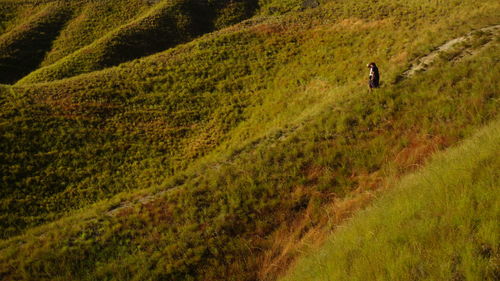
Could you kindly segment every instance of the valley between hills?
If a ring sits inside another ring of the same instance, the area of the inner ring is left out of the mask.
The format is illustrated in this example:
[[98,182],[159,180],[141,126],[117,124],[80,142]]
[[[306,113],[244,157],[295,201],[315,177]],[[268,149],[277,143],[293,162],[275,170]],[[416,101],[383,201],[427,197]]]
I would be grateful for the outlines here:
[[[0,0],[0,280],[148,280],[203,281],[416,280],[491,281],[500,279],[500,121],[499,117],[500,79],[500,2],[492,0],[381,0],[364,2],[349,0]],[[368,90],[368,63],[377,62],[381,79],[380,88]]]

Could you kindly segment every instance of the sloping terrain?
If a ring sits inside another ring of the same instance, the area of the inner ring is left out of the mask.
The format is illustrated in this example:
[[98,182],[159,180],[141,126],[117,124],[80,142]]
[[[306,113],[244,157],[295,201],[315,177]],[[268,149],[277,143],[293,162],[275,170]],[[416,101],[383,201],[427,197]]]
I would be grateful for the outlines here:
[[[135,0],[91,1],[60,1],[20,2],[21,10],[25,9],[32,12],[42,9],[37,15],[32,18],[17,23],[15,27],[2,35],[0,49],[0,64],[5,66],[0,73],[3,83],[13,83],[32,71],[37,70],[24,79],[23,83],[30,82],[51,81],[101,69],[167,49],[181,43],[191,40],[197,36],[238,22],[251,16],[257,8],[257,2],[253,0],[229,1],[170,0],[154,1]],[[12,2],[4,0],[0,4],[7,15]],[[24,13],[20,13],[19,18],[23,17]]]
[[408,78],[422,71],[429,67],[441,56],[445,56],[450,61],[455,62],[469,56],[471,56],[479,52],[481,48],[485,48],[490,44],[494,44],[498,37],[500,37],[500,25],[493,25],[495,26],[490,26],[477,30],[475,30],[466,35],[450,40],[429,54],[419,59],[417,64],[414,65],[402,74],[402,77]]
[[[498,1],[450,1],[445,5],[437,1],[379,1],[370,5],[349,0],[337,1],[320,1],[321,6],[300,1],[260,1],[254,12],[261,15],[190,41],[166,46],[166,50],[112,67],[93,61],[103,49],[126,58],[126,43],[155,34],[149,29],[139,33],[144,19],[162,19],[158,24],[168,23],[170,7],[187,7],[183,1],[166,1],[143,7],[131,21],[104,32],[82,48],[68,43],[68,55],[58,55],[55,49],[48,50],[44,66],[14,85],[0,85],[0,177],[2,188],[0,192],[0,279],[14,280],[276,280],[300,254],[302,245],[331,223],[342,223],[342,219],[330,219],[324,209],[333,202],[361,194],[361,203],[334,217],[344,218],[370,202],[372,193],[389,185],[391,181],[424,165],[430,155],[472,135],[475,131],[498,116],[498,40],[490,34],[478,35],[474,42],[488,42],[473,55],[453,62],[444,54],[423,72],[401,80],[401,75],[419,59],[447,41],[498,23]],[[365,85],[366,63],[375,60],[382,71],[383,88],[369,95]],[[70,37],[67,27],[79,25],[70,18],[53,43],[61,44]],[[53,72],[61,75],[36,75],[81,59],[82,64]],[[13,17],[4,26],[4,37],[17,28]],[[224,26],[213,20],[214,29]]]
[[436,157],[421,171],[402,180],[397,189],[377,200],[373,206],[358,214],[342,228],[335,232],[326,244],[303,260],[291,274],[282,280],[348,280],[352,281],[373,280],[498,280],[500,269],[498,261],[500,257],[500,227],[498,223],[500,212],[500,192],[498,188],[500,181],[500,151],[500,122],[493,123],[478,134],[457,147]]
[[69,17],[70,11],[61,5],[50,3],[38,11],[35,10],[35,14],[29,17],[26,21],[0,36],[0,82],[5,83],[12,83],[38,67],[43,60],[46,52],[50,50],[52,41],[57,37],[65,22]]

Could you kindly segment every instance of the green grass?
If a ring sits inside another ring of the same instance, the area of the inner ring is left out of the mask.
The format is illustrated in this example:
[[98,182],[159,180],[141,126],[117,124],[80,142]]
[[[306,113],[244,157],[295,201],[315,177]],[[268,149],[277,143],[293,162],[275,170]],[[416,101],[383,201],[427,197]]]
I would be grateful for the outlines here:
[[[426,157],[469,136],[498,115],[498,45],[492,45],[476,56],[458,63],[451,63],[443,59],[426,72],[397,83],[399,76],[413,60],[452,38],[498,22],[497,1],[451,1],[444,7],[437,1],[381,1],[373,5],[344,0],[327,2],[317,9],[290,12],[274,17],[257,17],[154,55],[106,69],[52,82],[0,87],[0,171],[2,188],[0,192],[0,276],[5,279],[88,280],[257,280],[265,252],[273,247],[273,234],[307,212],[311,217],[306,227],[315,227],[325,214],[321,210],[333,197],[342,198],[363,185],[367,175],[400,176],[425,163]],[[369,95],[365,85],[366,61],[378,61],[382,71],[383,88]],[[106,212],[132,201],[114,217]],[[162,191],[144,204],[135,201]]]
[[498,280],[500,270],[498,262],[500,255],[500,228],[498,224],[500,213],[499,175],[500,165],[500,122],[497,121],[488,126],[476,135],[459,146],[437,156],[421,171],[406,177],[399,183],[397,188],[386,193],[367,209],[359,213],[341,228],[336,229],[326,243],[318,250],[312,252],[298,262],[289,275],[281,280],[285,281],[298,280],[457,280]]
[[[64,7],[66,17],[62,18],[45,13],[34,19],[21,21],[28,12],[36,12],[40,5],[29,3],[18,3],[17,8],[23,12],[14,13],[13,1],[1,0],[0,5],[7,20],[1,22],[6,25],[11,21],[16,21],[16,28],[23,31],[9,30],[0,41],[10,45],[0,47],[0,49],[7,57],[0,60],[2,66],[0,74],[5,77],[0,82],[12,84],[30,72],[36,71],[21,81],[26,82],[35,82],[56,80],[101,69],[161,51],[193,39],[203,34],[241,21],[253,15],[258,7],[256,0],[234,1],[223,1],[167,0],[154,2],[137,0],[131,1],[120,0],[106,1],[40,1],[41,5]],[[48,26],[47,21],[53,25],[54,20],[60,26]],[[37,57],[33,59],[33,54],[24,52],[35,52]],[[21,64],[23,71],[17,69]],[[22,61],[31,58],[30,62]],[[43,29],[47,25],[49,29]],[[39,41],[43,39],[43,45]]]
[[72,1],[73,17],[67,22],[65,27],[57,38],[53,40],[52,47],[45,57],[40,66],[47,66],[65,57],[90,44],[133,19],[142,14],[147,10],[151,8],[152,2],[137,0],[114,0],[112,1],[88,1],[86,2]]
[[18,6],[12,3],[2,3],[2,5],[0,5],[0,19],[1,17],[0,24],[0,34],[4,33],[5,31],[9,29],[9,26],[12,26],[11,22],[15,17]]
[[50,50],[52,41],[57,37],[65,22],[70,17],[70,11],[63,6],[56,3],[46,5],[43,9],[31,16],[22,24],[14,28],[7,33],[0,36],[0,83],[13,83],[37,68],[44,58],[46,52]]
[[[340,24],[331,26],[329,14],[320,10],[310,12],[310,18],[318,21],[316,30],[308,25],[302,26],[304,20],[294,16],[287,18],[289,29],[283,29],[280,22],[270,22],[243,29],[239,28],[204,38],[167,52],[115,68],[54,83],[12,88],[15,93],[3,109],[3,177],[5,199],[4,212],[8,218],[3,221],[8,233],[17,233],[26,227],[59,217],[65,211],[81,207],[123,191],[153,186],[187,167],[193,161],[221,144],[222,156],[233,150],[238,151],[268,134],[279,134],[284,126],[296,127],[296,116],[316,114],[313,118],[321,118],[325,111],[316,113],[319,108],[329,108],[339,93],[357,92],[363,101],[364,87],[356,86],[365,74],[363,57],[380,56],[382,62],[414,48],[398,38],[408,35],[407,29],[389,33],[397,23],[389,21],[368,34],[363,22],[354,23],[354,29],[344,28],[344,18],[351,18],[350,14],[338,14]],[[461,121],[479,124],[489,119],[494,112],[494,100],[488,97],[497,85],[490,82],[491,73],[483,76],[485,86],[476,90],[478,109],[467,117],[460,115]],[[359,117],[342,116],[337,119],[329,115],[331,129],[338,127],[341,134],[358,121]],[[384,65],[384,80],[388,83],[406,64],[402,62]],[[357,104],[355,114],[393,114],[388,110],[368,110]],[[417,47],[442,39],[427,36],[424,28],[421,41],[411,41]],[[447,105],[440,110],[446,112],[456,110],[442,95],[436,102]],[[378,54],[372,54],[368,47],[372,39],[379,43]],[[450,89],[455,86],[441,80],[439,88]],[[433,87],[419,90],[433,97]],[[330,63],[318,64],[327,58],[338,58]],[[467,67],[457,72],[463,75],[469,71]],[[414,116],[409,116],[407,126],[411,126]],[[441,126],[430,120],[426,126]],[[350,12],[356,16],[359,11],[353,8]],[[330,11],[337,13],[337,6],[332,6]],[[376,117],[372,122],[381,122],[381,117]],[[346,87],[331,90],[341,85]]]
[[[157,4],[135,19],[126,23],[104,35],[92,43],[78,50],[64,58],[50,65],[43,67],[22,79],[19,83],[31,83],[57,80],[101,69],[167,49],[181,43],[191,40],[200,35],[234,22],[240,21],[252,15],[253,11],[252,6],[254,1],[241,1],[237,2],[225,1],[207,1],[182,0],[184,1],[162,1]],[[229,9],[235,5],[242,8]],[[126,5],[130,10],[135,7]],[[72,38],[72,42],[79,38]]]

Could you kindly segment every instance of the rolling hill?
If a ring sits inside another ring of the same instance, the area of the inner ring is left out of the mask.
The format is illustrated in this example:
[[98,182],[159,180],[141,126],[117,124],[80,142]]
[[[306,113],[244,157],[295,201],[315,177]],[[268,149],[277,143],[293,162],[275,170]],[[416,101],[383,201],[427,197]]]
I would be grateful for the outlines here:
[[497,120],[459,146],[437,156],[422,171],[402,179],[397,189],[379,199],[369,208],[358,214],[340,230],[336,231],[320,250],[315,250],[296,267],[284,280],[497,280],[500,272],[498,261],[499,255],[500,231],[498,221],[500,210],[498,189],[500,162],[498,147],[500,143],[500,126]]
[[[427,163],[431,156],[472,137],[479,129],[499,118],[499,37],[495,29],[485,29],[499,24],[498,1],[379,0],[369,4],[350,0],[312,1],[205,1],[183,0],[145,1],[24,1],[0,0],[0,134],[0,280],[276,280],[285,274],[305,249],[321,244],[337,228],[380,195],[408,198],[394,187],[404,175],[423,169],[432,172],[436,164]],[[382,72],[382,88],[370,93],[366,86],[366,63],[376,61]],[[489,151],[491,160],[498,130],[491,130],[492,139],[476,149]],[[498,184],[492,165],[477,177]],[[432,53],[432,60],[410,75],[406,74]],[[467,38],[445,50],[438,48],[454,38]],[[378,206],[361,213],[379,220]],[[477,162],[468,156],[468,172],[474,173]],[[407,238],[392,228],[388,235]],[[496,249],[498,240],[490,240],[489,248]],[[468,266],[473,262],[465,259],[460,265]],[[495,252],[487,259],[494,264]],[[476,146],[468,145],[469,156]],[[450,220],[460,215],[449,213]]]
[[[25,17],[28,13],[34,15],[6,30],[2,36],[0,64],[6,66],[0,82],[11,83],[23,78],[21,82],[33,82],[52,81],[98,70],[147,55],[152,54],[191,40],[200,35],[240,21],[252,15],[257,7],[256,1],[215,1],[183,0],[149,1],[140,0],[82,1],[43,1],[25,4],[18,4],[18,17]],[[15,8],[9,9],[16,1],[5,1],[4,13],[8,15],[15,12]]]

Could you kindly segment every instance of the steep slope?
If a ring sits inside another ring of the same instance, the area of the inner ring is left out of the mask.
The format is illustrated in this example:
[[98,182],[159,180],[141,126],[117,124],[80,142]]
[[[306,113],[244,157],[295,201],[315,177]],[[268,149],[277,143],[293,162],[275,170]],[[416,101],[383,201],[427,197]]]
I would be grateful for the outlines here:
[[[20,8],[36,11],[40,5],[55,6],[62,8],[72,16],[61,19],[45,13],[30,21],[18,21],[16,27],[19,31],[11,30],[0,39],[6,46],[0,46],[0,51],[9,56],[1,62],[5,67],[0,68],[2,78],[10,73],[12,77],[8,76],[0,81],[4,83],[12,83],[40,66],[43,68],[23,80],[25,82],[34,82],[55,80],[101,69],[167,49],[181,43],[189,41],[200,35],[240,21],[253,15],[258,6],[256,0],[223,1],[165,0],[155,2],[138,0],[130,1],[114,0],[112,1],[72,1],[68,3],[63,1],[42,1],[38,3],[19,3]],[[38,56],[27,64],[22,61],[30,56],[21,52],[35,52]],[[3,0],[0,3],[8,13],[13,1]],[[55,20],[61,26],[47,26]],[[24,71],[17,71],[20,62]],[[39,24],[49,29],[40,29]],[[44,45],[39,44],[42,39]]]
[[42,8],[20,25],[17,26],[6,33],[0,36],[0,83],[13,83],[38,67],[43,60],[47,51],[50,50],[52,41],[57,37],[65,22],[70,17],[70,12],[65,6],[55,3],[51,3]]
[[[1,146],[2,198],[2,233],[5,238],[0,244],[0,276],[5,279],[60,279],[271,280],[296,257],[297,251],[286,252],[279,243],[284,229],[295,228],[297,221],[306,218],[298,231],[297,240],[326,221],[323,207],[334,198],[343,198],[354,190],[376,189],[385,185],[387,178],[400,176],[422,164],[429,155],[471,135],[474,130],[496,117],[498,112],[498,44],[489,45],[474,56],[452,64],[445,56],[425,72],[397,83],[399,77],[413,61],[446,41],[498,22],[497,1],[454,1],[441,8],[439,1],[387,1],[368,6],[354,1],[331,1],[316,9],[267,18],[256,18],[158,54],[108,69],[54,82],[1,87]],[[370,60],[378,61],[383,73],[384,88],[369,96],[364,85],[365,65]]]
[[44,59],[40,66],[42,67],[47,66],[69,55],[90,44],[114,30],[127,23],[148,11],[157,1],[131,0],[114,0],[110,1],[71,1],[74,16],[69,20],[59,36],[52,42],[52,47]]
[[500,176],[498,172],[500,168],[500,124],[498,120],[458,147],[437,156],[421,171],[402,180],[397,189],[389,192],[375,202],[373,206],[358,214],[348,223],[337,230],[323,247],[300,262],[290,275],[280,280],[348,280],[352,281],[371,280],[498,280],[500,270],[498,262],[500,255],[500,228],[498,221],[500,214]]

